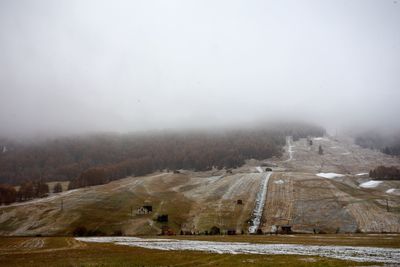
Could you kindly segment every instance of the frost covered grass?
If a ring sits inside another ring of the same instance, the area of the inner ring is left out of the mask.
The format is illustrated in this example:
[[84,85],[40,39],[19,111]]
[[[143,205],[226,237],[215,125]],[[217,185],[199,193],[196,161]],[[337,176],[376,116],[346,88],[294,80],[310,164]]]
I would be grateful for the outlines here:
[[320,173],[316,174],[316,175],[323,178],[331,179],[340,177],[344,177],[346,175],[334,173]]
[[378,186],[378,185],[382,183],[382,181],[378,181],[370,180],[372,181],[365,182],[360,184],[359,186],[363,188],[374,188]]
[[78,241],[100,243],[114,243],[114,244],[169,251],[180,251],[184,250],[208,252],[222,254],[249,254],[272,255],[291,255],[316,256],[347,260],[358,262],[366,262],[389,263],[400,264],[400,249],[396,248],[361,247],[345,246],[320,246],[310,245],[288,244],[260,244],[240,242],[219,242],[191,240],[163,239],[151,239],[132,237],[87,237],[83,238],[77,238]]
[[[241,266],[345,266],[356,266],[377,265],[380,263],[346,261],[332,258],[313,256],[291,255],[270,255],[248,254],[227,254],[211,253],[199,251],[179,250],[168,250],[150,249],[139,247],[117,245],[114,243],[86,242],[82,242],[70,237],[45,237],[41,238],[31,237],[0,237],[0,266],[106,266],[183,266],[187,267],[192,266],[218,266],[222,267]],[[28,239],[33,239],[32,244],[37,239],[43,239],[43,247],[29,247],[25,248],[24,245]]]
[[386,192],[386,193],[391,194],[400,195],[400,189],[390,188],[392,189],[388,189]]

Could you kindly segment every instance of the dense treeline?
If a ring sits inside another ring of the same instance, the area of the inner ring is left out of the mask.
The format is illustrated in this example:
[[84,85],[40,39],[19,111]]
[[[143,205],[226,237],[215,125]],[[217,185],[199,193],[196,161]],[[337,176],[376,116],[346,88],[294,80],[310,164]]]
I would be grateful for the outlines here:
[[18,143],[8,142],[0,145],[7,146],[6,153],[0,153],[0,182],[12,184],[19,184],[24,181],[33,180],[53,181],[66,180],[71,181],[71,188],[100,184],[131,175],[139,176],[160,170],[190,169],[198,171],[208,170],[212,168],[233,168],[242,165],[247,158],[263,159],[281,155],[286,135],[291,135],[297,138],[310,136],[321,136],[326,132],[320,127],[304,124],[271,126],[267,129],[230,130],[211,132],[197,132],[129,134],[107,134],[68,138],[61,138],[33,143]]
[[400,180],[400,170],[397,168],[393,166],[392,167],[378,166],[378,167],[372,170],[370,170],[369,175],[372,179],[373,178],[381,180]]
[[8,185],[4,184],[0,184],[0,205],[4,205],[3,204],[7,205],[16,201],[17,197],[17,192],[13,186]]
[[39,198],[47,196],[49,192],[49,186],[42,180],[37,180],[35,181],[27,181],[21,184],[19,189],[17,193],[17,197],[19,201],[24,201],[29,200],[35,198]]
[[374,132],[366,132],[368,133],[363,133],[356,136],[355,141],[356,144],[364,148],[375,149],[379,150],[384,153],[389,155],[398,156],[400,155],[400,133],[392,134],[388,135],[388,134],[385,135]]
[[265,131],[248,132],[237,131],[226,134],[197,134],[174,136],[164,136],[161,138],[155,138],[141,139],[141,143],[135,146],[136,149],[130,152],[128,157],[120,162],[102,165],[94,167],[82,172],[77,178],[72,180],[69,189],[73,188],[106,183],[110,181],[132,175],[138,176],[143,175],[159,170],[170,169],[170,170],[185,169],[191,169],[197,171],[202,171],[209,170],[213,168],[235,168],[242,165],[246,159],[252,158],[261,159],[281,155],[281,148],[285,142],[284,137],[275,132]]
[[27,181],[21,184],[18,191],[13,186],[5,184],[0,184],[0,205],[4,204],[7,205],[14,202],[19,201],[26,201],[34,198],[38,198],[47,196],[49,192],[49,186],[45,182],[38,180],[40,181]]

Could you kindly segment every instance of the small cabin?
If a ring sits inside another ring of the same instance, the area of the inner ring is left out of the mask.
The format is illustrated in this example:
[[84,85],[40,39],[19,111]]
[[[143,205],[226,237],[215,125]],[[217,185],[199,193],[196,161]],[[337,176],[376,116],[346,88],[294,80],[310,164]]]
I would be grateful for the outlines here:
[[175,235],[175,231],[174,233],[173,229],[166,225],[164,225],[163,227],[162,225],[161,231],[161,235],[169,235],[167,236]]
[[164,214],[162,215],[158,215],[156,219],[158,223],[159,222],[168,222],[168,215]]
[[153,212],[152,211],[152,206],[150,205],[144,205],[143,208],[148,210],[149,213]]
[[243,205],[243,201],[240,199],[237,200],[237,205]]
[[136,214],[139,215],[151,214],[152,212],[152,206],[149,205],[145,205],[137,209]]
[[290,234],[292,233],[292,229],[290,228],[293,226],[287,225],[282,225],[281,228],[281,233],[284,234]]
[[227,231],[227,235],[236,235],[236,230],[234,229],[228,229]]

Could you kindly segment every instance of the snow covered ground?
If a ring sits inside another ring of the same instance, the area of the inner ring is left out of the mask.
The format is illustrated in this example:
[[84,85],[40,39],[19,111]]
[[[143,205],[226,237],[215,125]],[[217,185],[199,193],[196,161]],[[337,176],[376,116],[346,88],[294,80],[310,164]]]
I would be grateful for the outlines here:
[[334,173],[320,173],[316,174],[316,175],[323,178],[331,179],[339,177],[343,177],[346,175]]
[[360,184],[359,186],[363,188],[374,188],[378,186],[378,185],[382,183],[382,181],[378,181],[370,180],[372,181],[365,182]]
[[257,195],[256,200],[256,204],[254,209],[252,213],[251,221],[250,222],[249,233],[256,233],[260,225],[263,211],[266,199],[268,187],[268,182],[272,172],[267,172],[269,173],[265,173],[264,177],[262,179],[261,183],[261,187]]
[[292,160],[293,158],[293,151],[294,153],[293,149],[292,138],[291,136],[287,136],[286,138],[286,142],[288,147],[289,158],[285,161],[287,162]]
[[356,174],[356,176],[364,176],[370,174],[368,173],[360,173]]
[[161,239],[151,239],[132,237],[83,237],[75,239],[84,242],[115,243],[114,244],[140,247],[149,249],[168,250],[181,250],[200,251],[224,254],[256,254],[277,255],[281,254],[294,255],[319,256],[361,262],[372,262],[383,263],[400,264],[400,249],[390,248],[363,247],[341,246],[325,246],[307,245],[285,244],[259,244],[239,242],[215,242],[205,241],[183,240]]
[[385,192],[389,194],[400,195],[400,189],[390,188],[392,189],[389,189]]

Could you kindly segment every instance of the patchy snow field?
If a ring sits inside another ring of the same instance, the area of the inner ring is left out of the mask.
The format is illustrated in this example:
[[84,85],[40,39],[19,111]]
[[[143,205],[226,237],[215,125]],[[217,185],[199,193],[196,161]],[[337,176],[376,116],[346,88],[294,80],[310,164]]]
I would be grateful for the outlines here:
[[320,173],[316,174],[316,175],[323,178],[331,179],[340,177],[344,177],[346,175],[334,173]]
[[133,237],[83,237],[75,239],[84,242],[113,243],[115,244],[139,247],[150,249],[167,250],[183,250],[200,251],[224,254],[262,254],[277,255],[279,254],[294,255],[319,256],[361,262],[372,262],[400,264],[400,249],[388,248],[362,247],[340,246],[325,246],[305,245],[283,244],[259,244],[239,242],[215,242],[205,241],[183,240],[161,239],[149,239]]
[[365,182],[360,184],[359,186],[363,188],[374,188],[378,186],[378,185],[382,183],[382,181],[378,181],[370,180],[372,181]]

